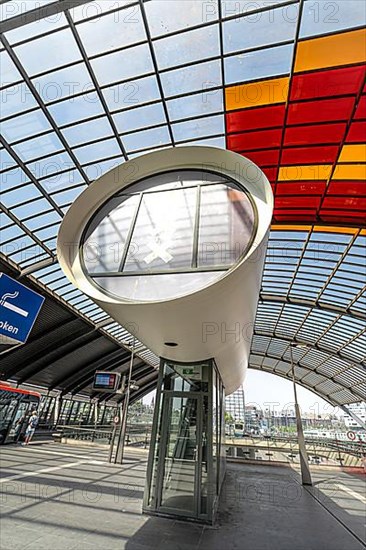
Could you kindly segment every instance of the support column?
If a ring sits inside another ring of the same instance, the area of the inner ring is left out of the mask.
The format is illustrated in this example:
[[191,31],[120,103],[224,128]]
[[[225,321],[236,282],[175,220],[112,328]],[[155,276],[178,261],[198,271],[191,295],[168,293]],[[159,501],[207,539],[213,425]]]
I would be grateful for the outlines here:
[[127,387],[124,401],[123,405],[121,422],[117,445],[116,453],[114,463],[118,464],[122,464],[124,452],[125,439],[126,433],[128,411],[130,395],[131,385],[131,381],[134,358],[134,348],[135,346],[133,341],[130,361],[129,372],[127,382]]
[[304,485],[312,486],[312,482],[307,453],[305,445],[305,441],[303,431],[300,408],[299,407],[297,397],[297,393],[295,377],[293,355],[293,347],[297,347],[295,343],[290,344],[291,356],[292,375],[294,394],[295,408],[297,431],[297,435],[298,439],[300,460],[302,483]]
[[59,395],[55,398],[54,417],[54,424],[57,425],[58,423],[61,410],[61,408],[63,401],[61,395]]

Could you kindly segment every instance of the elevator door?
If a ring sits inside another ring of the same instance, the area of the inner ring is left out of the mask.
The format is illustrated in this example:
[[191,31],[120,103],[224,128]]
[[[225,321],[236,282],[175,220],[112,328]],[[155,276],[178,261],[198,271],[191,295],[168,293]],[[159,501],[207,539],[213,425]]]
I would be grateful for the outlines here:
[[[204,449],[206,438],[203,427],[202,395],[189,394],[184,392],[163,392],[163,421],[166,427],[161,443],[159,455],[158,511],[197,518],[207,510],[201,510],[202,457],[206,454]],[[207,471],[206,464],[203,471]]]

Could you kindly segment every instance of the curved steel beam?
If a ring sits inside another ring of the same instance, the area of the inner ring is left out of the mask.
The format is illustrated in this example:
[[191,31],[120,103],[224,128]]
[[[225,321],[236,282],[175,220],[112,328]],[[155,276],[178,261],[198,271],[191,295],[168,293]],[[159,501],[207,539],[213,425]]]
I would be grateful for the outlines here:
[[[358,366],[363,369],[363,365],[354,361],[350,358],[345,356],[338,351],[331,351],[328,349],[315,343],[310,343],[307,341],[297,337],[295,340],[289,337],[281,336],[274,333],[270,331],[256,331],[254,328],[254,336],[262,336],[270,338],[274,340],[278,340],[283,341],[289,344],[293,342],[306,345],[308,349],[308,351],[312,350],[316,350],[326,354],[331,358],[336,357],[349,364],[352,366]],[[250,353],[256,353],[256,351],[252,348]],[[287,351],[286,349],[282,357],[284,356]]]
[[347,316],[353,318],[364,320],[366,319],[366,314],[362,314],[361,312],[353,312],[345,308],[344,308],[330,304],[320,304],[314,301],[309,300],[300,298],[293,298],[286,295],[282,295],[277,296],[262,291],[260,293],[259,303],[266,303],[270,302],[280,304],[297,305],[328,312]]
[[[337,384],[343,388],[341,389],[347,390],[355,396],[355,402],[362,400],[362,396],[355,394],[353,388],[347,386],[343,383],[337,380],[334,380],[334,377],[328,376],[324,374],[317,371],[317,367],[313,369],[307,366],[302,364],[294,359],[294,366],[297,366],[306,370],[310,373],[314,373],[323,376],[327,379]],[[253,352],[252,350],[252,354],[265,358],[267,357],[279,361],[289,364],[289,372],[291,369],[291,362],[284,358],[284,354],[280,355],[271,354],[266,352]],[[330,395],[332,394],[326,394],[322,392],[319,392],[312,387],[303,382],[301,377],[300,379],[295,377],[297,383],[302,385],[315,393],[317,393],[324,399],[329,401],[333,401]],[[287,378],[291,379],[285,374],[278,373],[273,371],[272,373]],[[249,364],[249,368],[254,368],[253,365]],[[271,372],[269,369],[267,372]],[[336,406],[339,406],[338,402]],[[263,369],[257,369],[260,370],[265,370]]]

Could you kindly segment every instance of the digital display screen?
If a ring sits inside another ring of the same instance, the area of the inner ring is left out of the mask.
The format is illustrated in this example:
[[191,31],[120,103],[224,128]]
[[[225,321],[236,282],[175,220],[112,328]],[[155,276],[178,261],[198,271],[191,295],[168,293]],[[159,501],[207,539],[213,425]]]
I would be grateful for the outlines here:
[[93,389],[99,390],[103,390],[112,391],[116,390],[118,385],[119,379],[119,373],[96,372],[94,378]]

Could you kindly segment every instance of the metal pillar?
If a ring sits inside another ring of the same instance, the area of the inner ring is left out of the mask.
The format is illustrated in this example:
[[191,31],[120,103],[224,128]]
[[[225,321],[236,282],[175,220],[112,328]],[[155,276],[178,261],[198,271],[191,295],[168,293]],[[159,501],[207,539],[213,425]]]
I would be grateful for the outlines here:
[[366,423],[360,418],[352,411],[348,409],[349,408],[344,405],[340,405],[340,408],[357,423],[359,424],[359,426],[365,430],[366,428]]
[[123,460],[125,440],[127,423],[127,419],[129,403],[130,395],[131,380],[134,358],[134,354],[135,342],[133,341],[131,352],[131,356],[130,360],[129,371],[127,382],[127,387],[124,400],[121,419],[119,435],[118,434],[117,448],[114,461],[115,464],[122,464]]
[[299,450],[301,471],[302,483],[304,485],[312,486],[312,482],[309,465],[302,425],[300,409],[298,404],[297,395],[295,376],[293,354],[293,344],[290,345],[291,355],[292,376],[294,393],[295,409]]
[[58,423],[61,410],[61,408],[63,401],[61,396],[59,395],[57,395],[55,399],[54,418],[54,425],[56,426]]

